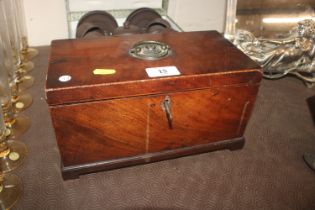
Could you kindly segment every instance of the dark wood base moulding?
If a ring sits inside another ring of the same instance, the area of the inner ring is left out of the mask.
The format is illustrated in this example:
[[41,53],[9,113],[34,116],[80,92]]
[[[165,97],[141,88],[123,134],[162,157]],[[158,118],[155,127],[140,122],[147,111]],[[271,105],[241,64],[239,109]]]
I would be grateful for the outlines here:
[[64,180],[75,179],[79,178],[79,175],[82,175],[95,172],[103,171],[120,168],[136,165],[154,162],[170,159],[191,155],[196,154],[225,149],[233,150],[237,150],[243,148],[245,141],[244,137],[238,137],[240,138],[235,138],[211,143],[182,148],[153,153],[149,153],[141,155],[129,157],[110,160],[96,162],[94,163],[84,164],[72,166],[61,166],[62,175]]

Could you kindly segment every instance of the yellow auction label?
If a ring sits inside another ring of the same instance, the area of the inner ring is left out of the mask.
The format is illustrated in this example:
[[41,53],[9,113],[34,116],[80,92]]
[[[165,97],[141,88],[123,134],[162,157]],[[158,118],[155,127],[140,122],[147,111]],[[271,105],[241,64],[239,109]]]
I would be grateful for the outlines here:
[[93,74],[96,75],[111,75],[116,73],[116,70],[114,69],[95,69],[94,71],[93,69]]

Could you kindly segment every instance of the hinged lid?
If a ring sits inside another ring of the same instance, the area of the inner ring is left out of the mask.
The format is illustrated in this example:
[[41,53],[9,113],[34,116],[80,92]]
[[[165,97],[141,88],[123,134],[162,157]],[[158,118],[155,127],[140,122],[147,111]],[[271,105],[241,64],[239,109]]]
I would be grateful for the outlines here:
[[[213,31],[203,32],[168,32],[157,34],[146,34],[116,37],[107,37],[95,39],[60,40],[53,41],[51,45],[51,52],[46,87],[47,102],[51,105],[67,104],[108,99],[155,94],[204,88],[218,86],[245,83],[258,83],[261,78],[260,67],[217,32]],[[158,59],[140,59],[130,54],[131,49],[137,50],[137,45],[143,41],[153,41],[153,43],[164,43],[157,49],[152,46],[144,48],[143,52],[158,53],[165,48],[163,44],[170,50],[166,56]]]

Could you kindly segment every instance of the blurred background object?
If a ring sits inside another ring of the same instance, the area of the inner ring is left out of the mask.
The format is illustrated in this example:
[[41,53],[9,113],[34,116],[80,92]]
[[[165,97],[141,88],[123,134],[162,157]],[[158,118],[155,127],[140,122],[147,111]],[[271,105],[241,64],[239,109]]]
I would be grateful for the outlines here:
[[298,22],[302,20],[309,19],[315,20],[315,1],[311,0],[282,0],[278,1],[268,0],[228,0],[227,14],[233,17],[235,13],[235,20],[227,18],[226,28],[225,33],[233,35],[237,31],[233,31],[233,27],[230,25],[235,25],[235,30],[246,30],[251,32],[256,38],[270,38],[274,39],[285,38],[289,35],[290,30],[295,27]]
[[[220,32],[224,31],[226,5],[226,0],[193,0],[195,1],[187,0],[112,0],[57,0],[53,1],[45,0],[24,0],[25,12],[29,44],[31,46],[35,46],[50,45],[51,40],[58,39],[74,38],[75,34],[76,23],[85,12],[96,10],[104,10],[110,12],[113,10],[119,10],[123,11],[130,9],[126,14],[117,13],[116,20],[120,14],[126,18],[131,11],[142,7],[147,7],[156,9],[163,8],[164,2],[168,3],[167,15],[178,25],[185,31],[216,30]],[[123,20],[118,23],[122,27]],[[69,22],[71,26],[71,35],[69,28]]]
[[283,0],[274,2],[270,0],[249,1],[245,0],[228,0],[225,34],[225,37],[232,41],[240,49],[263,67],[264,73],[264,77],[270,79],[279,79],[289,74],[294,75],[303,80],[307,87],[313,87],[315,83],[315,64],[314,60],[315,52],[315,2],[310,0]]
[[93,2],[84,0],[77,1],[73,0],[68,0],[66,3],[66,8],[68,27],[68,34],[70,38],[91,38],[101,36],[102,32],[105,36],[114,35],[123,35],[143,33],[157,33],[163,31],[161,30],[171,28],[177,31],[184,31],[169,15],[168,8],[169,10],[169,0],[159,0],[155,1],[145,0],[138,1],[130,0],[124,0],[119,3],[110,0],[105,2],[100,0],[94,1]]
[[[80,19],[76,27],[76,38],[94,38],[104,36],[109,36],[113,35],[116,36],[137,34],[148,33],[160,33],[166,30],[173,30],[171,24],[169,20],[165,19],[155,10],[151,8],[143,7],[132,11],[126,18],[122,26],[118,26],[116,19],[109,13],[105,11],[100,10],[96,10],[90,11],[84,14]],[[177,27],[178,30],[182,30],[180,29]]]

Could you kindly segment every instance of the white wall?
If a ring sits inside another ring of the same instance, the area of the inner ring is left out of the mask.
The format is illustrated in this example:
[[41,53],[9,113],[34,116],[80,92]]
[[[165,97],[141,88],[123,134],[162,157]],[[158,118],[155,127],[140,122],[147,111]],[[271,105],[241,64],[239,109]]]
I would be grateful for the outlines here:
[[28,34],[29,44],[32,46],[46,45],[50,45],[51,40],[56,39],[67,38],[68,29],[67,31],[66,11],[64,1],[65,0],[24,0],[24,4],[25,12]]
[[169,10],[168,12],[170,17],[185,31],[213,30],[217,30],[223,33],[225,22],[226,0],[169,0]]
[[[24,4],[30,45],[32,46],[49,45],[52,39],[60,39],[68,37],[68,33],[66,17],[65,0],[24,0]],[[207,30],[217,30],[223,33],[225,17],[226,0],[169,0],[169,16],[178,23],[180,27],[186,31]]]

